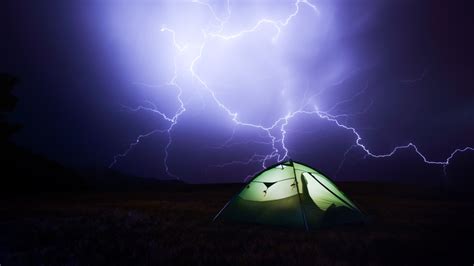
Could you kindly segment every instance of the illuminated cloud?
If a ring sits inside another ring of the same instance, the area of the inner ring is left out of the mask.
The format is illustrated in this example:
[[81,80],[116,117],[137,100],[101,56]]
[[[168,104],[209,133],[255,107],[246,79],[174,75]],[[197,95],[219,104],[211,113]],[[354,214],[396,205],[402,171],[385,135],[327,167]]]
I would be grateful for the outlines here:
[[[350,46],[339,39],[341,32],[334,16],[335,5],[324,2],[299,0],[289,1],[170,1],[154,2],[146,1],[129,5],[117,5],[107,8],[104,32],[113,42],[111,47],[124,63],[122,70],[137,90],[155,91],[155,100],[144,99],[143,105],[124,107],[133,112],[150,112],[160,117],[162,122],[153,130],[137,137],[126,150],[115,156],[110,166],[114,167],[144,138],[157,134],[166,135],[166,143],[163,148],[163,159],[169,176],[180,178],[171,165],[181,157],[182,147],[177,153],[172,147],[181,143],[175,139],[184,134],[177,132],[180,125],[190,139],[194,133],[205,130],[210,135],[219,135],[208,150],[227,150],[232,154],[232,146],[246,147],[249,152],[240,153],[225,163],[216,158],[211,167],[223,168],[233,165],[247,165],[256,163],[263,166],[292,157],[292,151],[286,143],[291,134],[288,128],[299,124],[302,117],[328,122],[346,133],[350,143],[342,157],[355,148],[363,151],[366,156],[377,158],[389,157],[404,149],[411,149],[427,164],[446,166],[457,153],[473,150],[470,146],[454,150],[446,159],[432,160],[422,153],[414,143],[409,142],[380,153],[373,152],[355,126],[347,123],[348,117],[367,113],[373,102],[370,98],[362,102],[359,110],[341,114],[339,107],[360,99],[368,85],[365,79],[351,89],[340,85],[357,76],[358,72],[371,67],[376,60],[360,61]],[[351,30],[356,31],[371,17],[369,12]],[[191,123],[193,116],[201,119],[201,123]]]

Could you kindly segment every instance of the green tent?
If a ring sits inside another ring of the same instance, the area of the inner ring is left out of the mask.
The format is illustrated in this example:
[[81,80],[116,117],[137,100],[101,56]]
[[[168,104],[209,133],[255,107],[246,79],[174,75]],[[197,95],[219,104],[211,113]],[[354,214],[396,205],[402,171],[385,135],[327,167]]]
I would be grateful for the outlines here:
[[265,224],[299,227],[308,230],[331,225],[363,222],[365,217],[356,205],[343,193],[338,189],[334,183],[321,173],[303,164],[291,161],[287,161],[270,167],[258,174],[235,196],[231,199],[215,217],[214,220],[218,219]]

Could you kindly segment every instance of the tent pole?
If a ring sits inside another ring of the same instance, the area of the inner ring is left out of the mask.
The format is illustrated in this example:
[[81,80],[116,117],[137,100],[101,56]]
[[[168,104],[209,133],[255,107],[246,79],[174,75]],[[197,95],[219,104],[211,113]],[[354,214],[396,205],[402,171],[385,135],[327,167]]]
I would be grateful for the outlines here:
[[[269,169],[270,168],[280,165],[282,163],[278,163],[268,167],[255,175],[240,189],[238,193],[234,194],[234,195],[225,205],[214,217],[212,221],[214,222],[220,215],[225,208],[248,186],[249,182],[250,183],[258,176]],[[291,161],[290,161],[291,163],[293,162]]]
[[305,226],[306,231],[309,231],[308,224],[306,218],[306,216],[305,211],[303,206],[301,197],[299,191],[299,187],[296,175],[296,170],[294,164],[292,160],[290,160],[291,164],[293,168],[294,175],[296,187],[297,188],[297,192],[299,200],[300,206],[302,212],[302,216]]

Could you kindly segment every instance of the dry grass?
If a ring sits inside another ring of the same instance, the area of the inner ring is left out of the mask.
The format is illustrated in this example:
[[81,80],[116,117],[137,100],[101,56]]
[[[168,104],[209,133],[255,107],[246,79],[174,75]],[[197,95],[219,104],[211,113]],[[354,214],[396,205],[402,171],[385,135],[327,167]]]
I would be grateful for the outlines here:
[[0,265],[227,265],[440,265],[472,265],[474,261],[473,245],[474,203],[464,200],[437,199],[431,196],[406,190],[402,187],[379,186],[372,184],[344,184],[343,188],[367,213],[372,219],[371,224],[338,227],[309,232],[294,229],[253,225],[212,222],[212,217],[239,188],[235,186],[188,186],[170,185],[155,191],[94,193],[41,197],[17,200],[11,199],[0,201]]

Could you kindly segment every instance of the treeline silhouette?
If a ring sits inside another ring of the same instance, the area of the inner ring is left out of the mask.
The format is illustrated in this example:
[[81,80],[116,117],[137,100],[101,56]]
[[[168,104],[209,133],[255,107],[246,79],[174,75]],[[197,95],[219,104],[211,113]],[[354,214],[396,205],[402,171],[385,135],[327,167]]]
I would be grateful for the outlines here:
[[0,76],[0,148],[1,152],[0,163],[1,172],[0,183],[0,190],[3,194],[27,192],[45,192],[57,190],[70,191],[79,190],[85,188],[85,183],[83,179],[71,170],[57,163],[42,156],[34,154],[29,150],[14,144],[11,140],[11,135],[21,129],[20,125],[8,121],[8,114],[14,110],[18,100],[13,94],[13,90],[19,81],[16,77],[3,73]]
[[3,195],[21,195],[24,193],[39,193],[62,192],[66,193],[71,192],[76,192],[100,189],[101,190],[118,190],[140,188],[152,188],[159,181],[125,175],[106,169],[101,168],[78,171],[64,166],[57,162],[35,153],[28,149],[17,145],[11,140],[12,135],[19,130],[21,130],[21,126],[8,121],[8,115],[15,110],[18,99],[14,96],[13,91],[20,80],[12,75],[0,73],[0,149],[1,153],[0,158],[0,193]]

